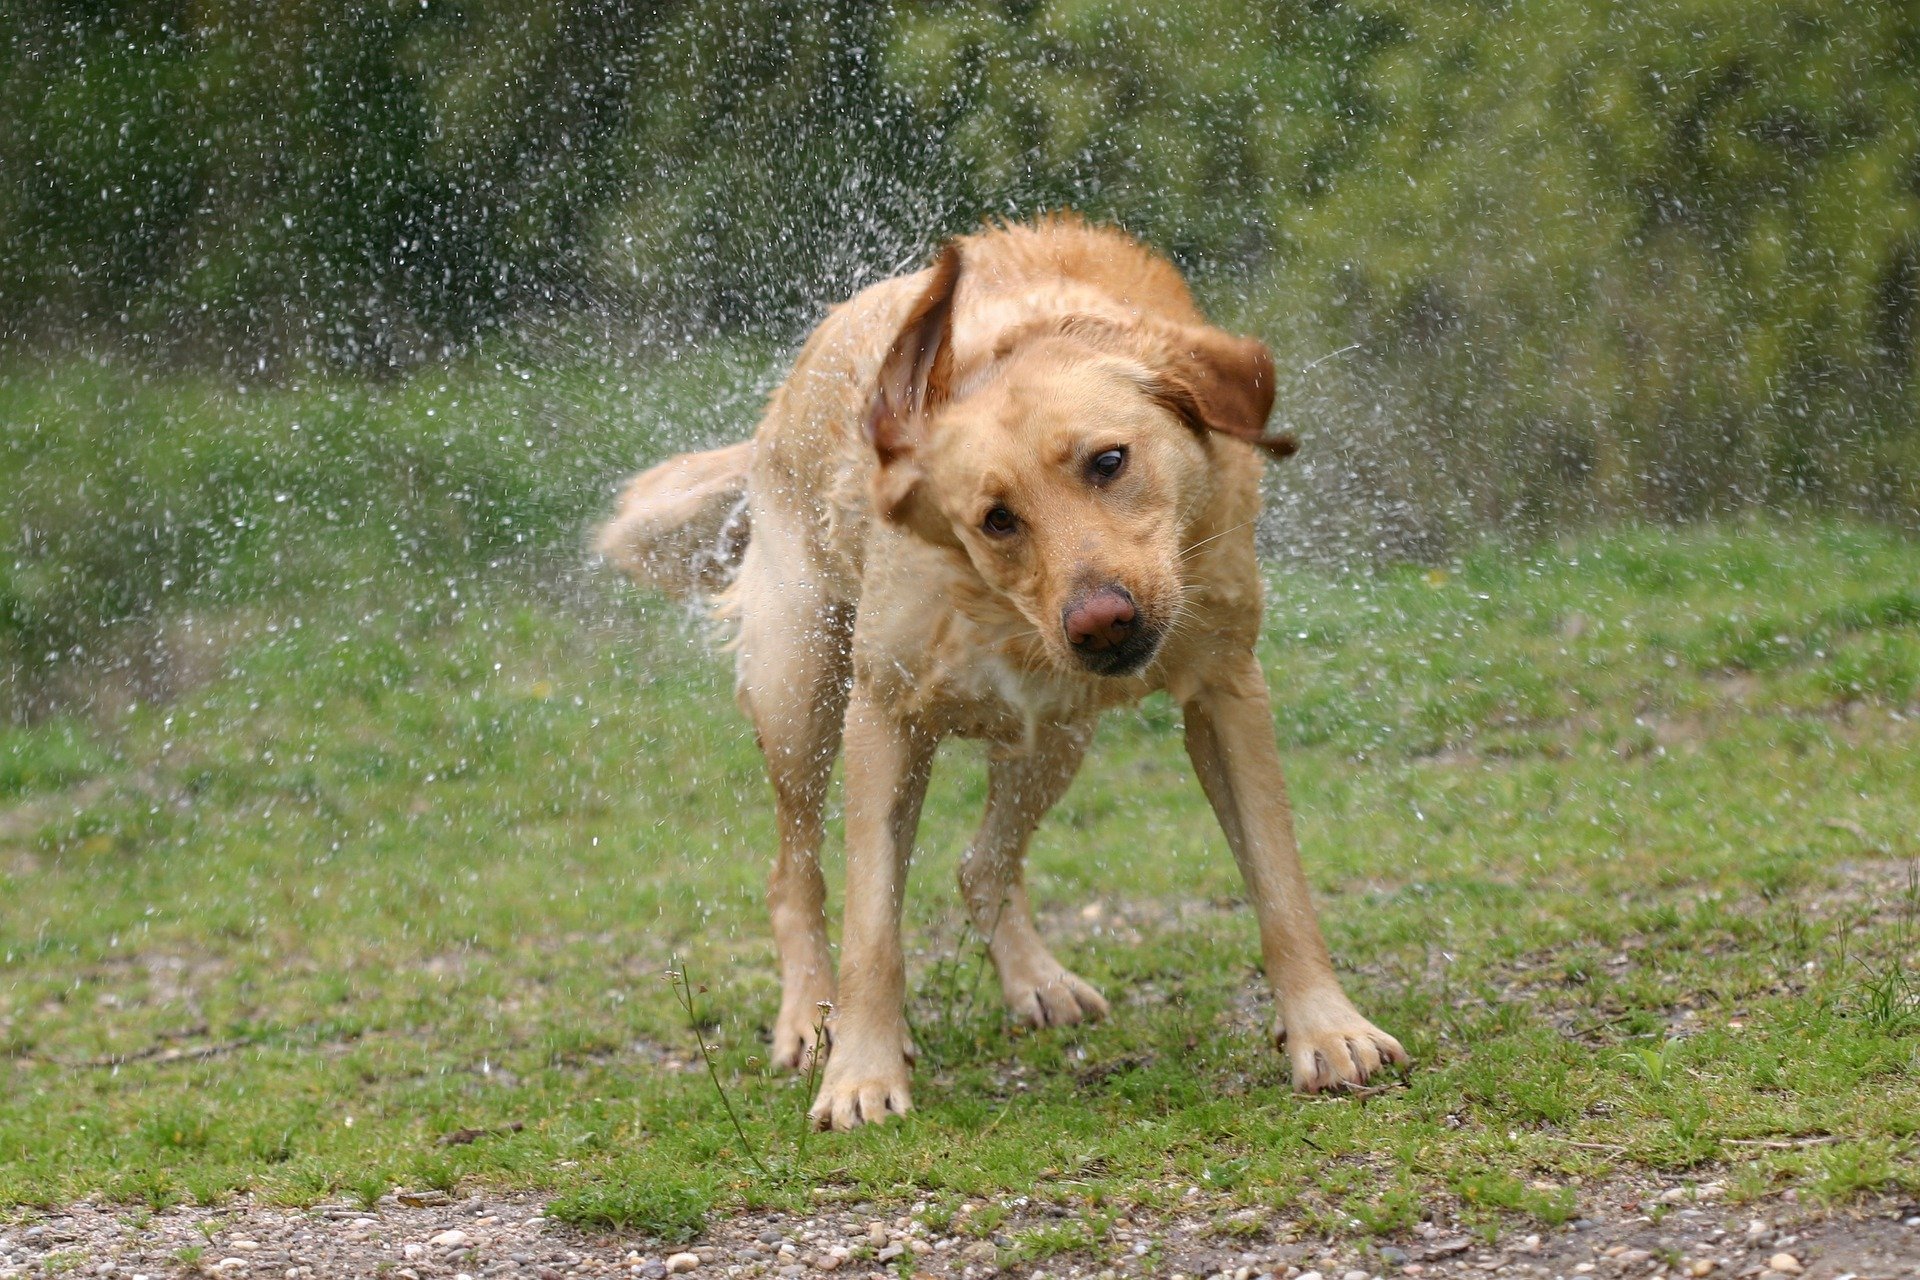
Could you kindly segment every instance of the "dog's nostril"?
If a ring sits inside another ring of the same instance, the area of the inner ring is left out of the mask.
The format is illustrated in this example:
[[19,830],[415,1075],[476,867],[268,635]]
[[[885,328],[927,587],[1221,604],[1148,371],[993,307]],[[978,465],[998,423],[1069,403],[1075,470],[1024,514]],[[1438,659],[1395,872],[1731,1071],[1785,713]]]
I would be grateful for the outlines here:
[[1136,611],[1132,598],[1123,588],[1114,587],[1103,590],[1068,607],[1063,616],[1063,626],[1070,644],[1077,648],[1099,650],[1117,645],[1125,641],[1133,629],[1136,619]]

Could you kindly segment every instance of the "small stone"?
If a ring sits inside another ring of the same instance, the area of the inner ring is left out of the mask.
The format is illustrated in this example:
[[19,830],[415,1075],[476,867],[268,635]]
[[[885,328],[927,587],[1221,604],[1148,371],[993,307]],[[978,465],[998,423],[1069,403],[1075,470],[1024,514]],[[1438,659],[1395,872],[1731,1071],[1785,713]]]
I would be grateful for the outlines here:
[[1596,1270],[1596,1264],[1590,1262],[1584,1261],[1577,1264],[1573,1267],[1574,1272],[1580,1274],[1588,1274]]
[[456,1228],[444,1231],[432,1237],[429,1242],[433,1246],[445,1249],[456,1248],[465,1244],[468,1238],[464,1231]]
[[1789,1275],[1796,1275],[1802,1273],[1804,1268],[1800,1261],[1792,1254],[1781,1252],[1773,1255],[1768,1262],[1769,1269]]
[[1301,1273],[1295,1280],[1324,1280],[1322,1274],[1316,1270],[1312,1270]]
[[669,1274],[678,1274],[691,1271],[700,1266],[700,1258],[696,1254],[689,1252],[681,1252],[669,1256],[666,1260],[666,1269]]
[[1705,1277],[1715,1270],[1717,1264],[1714,1259],[1702,1258],[1694,1260],[1687,1265],[1687,1274],[1693,1277]]
[[985,1262],[997,1261],[998,1249],[991,1241],[978,1241],[965,1247],[961,1252],[961,1256],[972,1261]]
[[1369,1275],[1365,1270],[1354,1269],[1346,1272],[1343,1277],[1343,1280],[1369,1280]]
[[244,1252],[258,1251],[261,1247],[259,1243],[250,1239],[239,1238],[231,1241],[228,1246],[235,1251]]
[[1674,1187],[1661,1192],[1657,1198],[1659,1203],[1670,1205],[1685,1203],[1689,1198],[1688,1190],[1683,1187]]
[[1393,1266],[1402,1266],[1408,1262],[1409,1256],[1405,1250],[1392,1246],[1386,1246],[1378,1249],[1378,1255],[1384,1263]]
[[424,1258],[428,1251],[426,1246],[416,1243],[408,1243],[402,1247],[402,1257],[408,1261],[418,1261]]
[[828,1253],[817,1255],[813,1260],[812,1264],[815,1269],[825,1272],[830,1272],[838,1269],[843,1263],[844,1259]]
[[1624,1267],[1635,1266],[1648,1260],[1653,1256],[1651,1250],[1639,1249],[1627,1249],[1615,1255],[1618,1263]]
[[1749,1222],[1746,1229],[1746,1234],[1749,1239],[1757,1239],[1767,1233],[1770,1229],[1769,1225],[1765,1220],[1755,1219]]
[[882,1263],[890,1262],[906,1253],[906,1247],[904,1243],[896,1241],[888,1244],[877,1252],[876,1259]]
[[917,1255],[923,1256],[931,1252],[934,1248],[926,1240],[916,1237],[908,1240],[907,1244],[909,1249]]

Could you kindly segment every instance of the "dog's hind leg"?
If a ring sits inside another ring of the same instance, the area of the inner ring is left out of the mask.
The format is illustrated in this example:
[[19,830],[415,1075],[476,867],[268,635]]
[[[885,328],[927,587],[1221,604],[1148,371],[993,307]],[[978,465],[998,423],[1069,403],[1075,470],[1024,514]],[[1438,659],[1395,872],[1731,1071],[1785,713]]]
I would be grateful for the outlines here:
[[1068,1025],[1105,1016],[1109,1005],[1096,989],[1061,965],[1038,935],[1024,884],[1024,862],[1029,840],[1042,817],[1067,790],[1085,754],[1094,726],[1086,724],[1044,730],[1031,749],[1016,755],[996,755],[989,761],[989,795],[982,824],[963,858],[959,872],[960,886],[973,923],[988,943],[1008,1008],[1019,1018],[1035,1026]]
[[[831,603],[804,582],[757,583],[749,578],[757,569],[754,550],[742,571],[738,698],[752,720],[774,792],[779,844],[768,887],[768,902],[781,971],[783,997],[773,1030],[772,1059],[777,1066],[801,1070],[813,1054],[822,1014],[819,1004],[835,999],[835,984],[825,920],[825,886],[820,863],[826,803],[834,761],[839,752],[848,685],[851,608]],[[761,529],[755,529],[754,549],[763,550]]]

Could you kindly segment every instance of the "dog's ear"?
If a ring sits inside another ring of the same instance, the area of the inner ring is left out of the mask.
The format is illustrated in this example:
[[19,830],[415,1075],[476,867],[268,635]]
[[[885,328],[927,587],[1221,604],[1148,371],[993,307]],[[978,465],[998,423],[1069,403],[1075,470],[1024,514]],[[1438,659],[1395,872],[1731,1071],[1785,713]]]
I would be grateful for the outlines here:
[[927,415],[950,397],[953,365],[950,329],[953,299],[961,268],[959,245],[950,242],[941,250],[934,263],[928,283],[913,304],[879,368],[865,423],[866,437],[874,449],[879,466],[874,479],[875,507],[884,518],[898,521],[922,475],[913,457],[916,436]]
[[1166,334],[1157,368],[1147,382],[1148,392],[1197,430],[1217,432],[1253,443],[1278,459],[1288,457],[1298,449],[1297,441],[1288,435],[1268,436],[1265,428],[1275,400],[1276,370],[1270,353],[1263,343],[1206,326],[1183,326]]

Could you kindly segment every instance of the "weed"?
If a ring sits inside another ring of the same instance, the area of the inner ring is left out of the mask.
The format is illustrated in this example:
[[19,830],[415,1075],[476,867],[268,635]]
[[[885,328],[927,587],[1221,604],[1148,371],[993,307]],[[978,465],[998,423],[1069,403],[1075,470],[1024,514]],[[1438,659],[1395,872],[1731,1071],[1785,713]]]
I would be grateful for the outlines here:
[[1626,1064],[1640,1075],[1653,1090],[1660,1091],[1667,1088],[1682,1041],[1676,1038],[1667,1038],[1657,1046],[1641,1045],[1631,1046],[1622,1056]]
[[[683,960],[677,954],[666,976],[678,1002],[686,1015],[714,1090],[718,1096],[743,1152],[762,1176],[772,1180],[773,1174],[761,1158],[755,1145],[748,1137],[733,1105],[731,1097],[720,1077],[718,1067],[695,1008],[695,987],[686,973]],[[706,986],[697,989],[703,995],[706,991]]]

